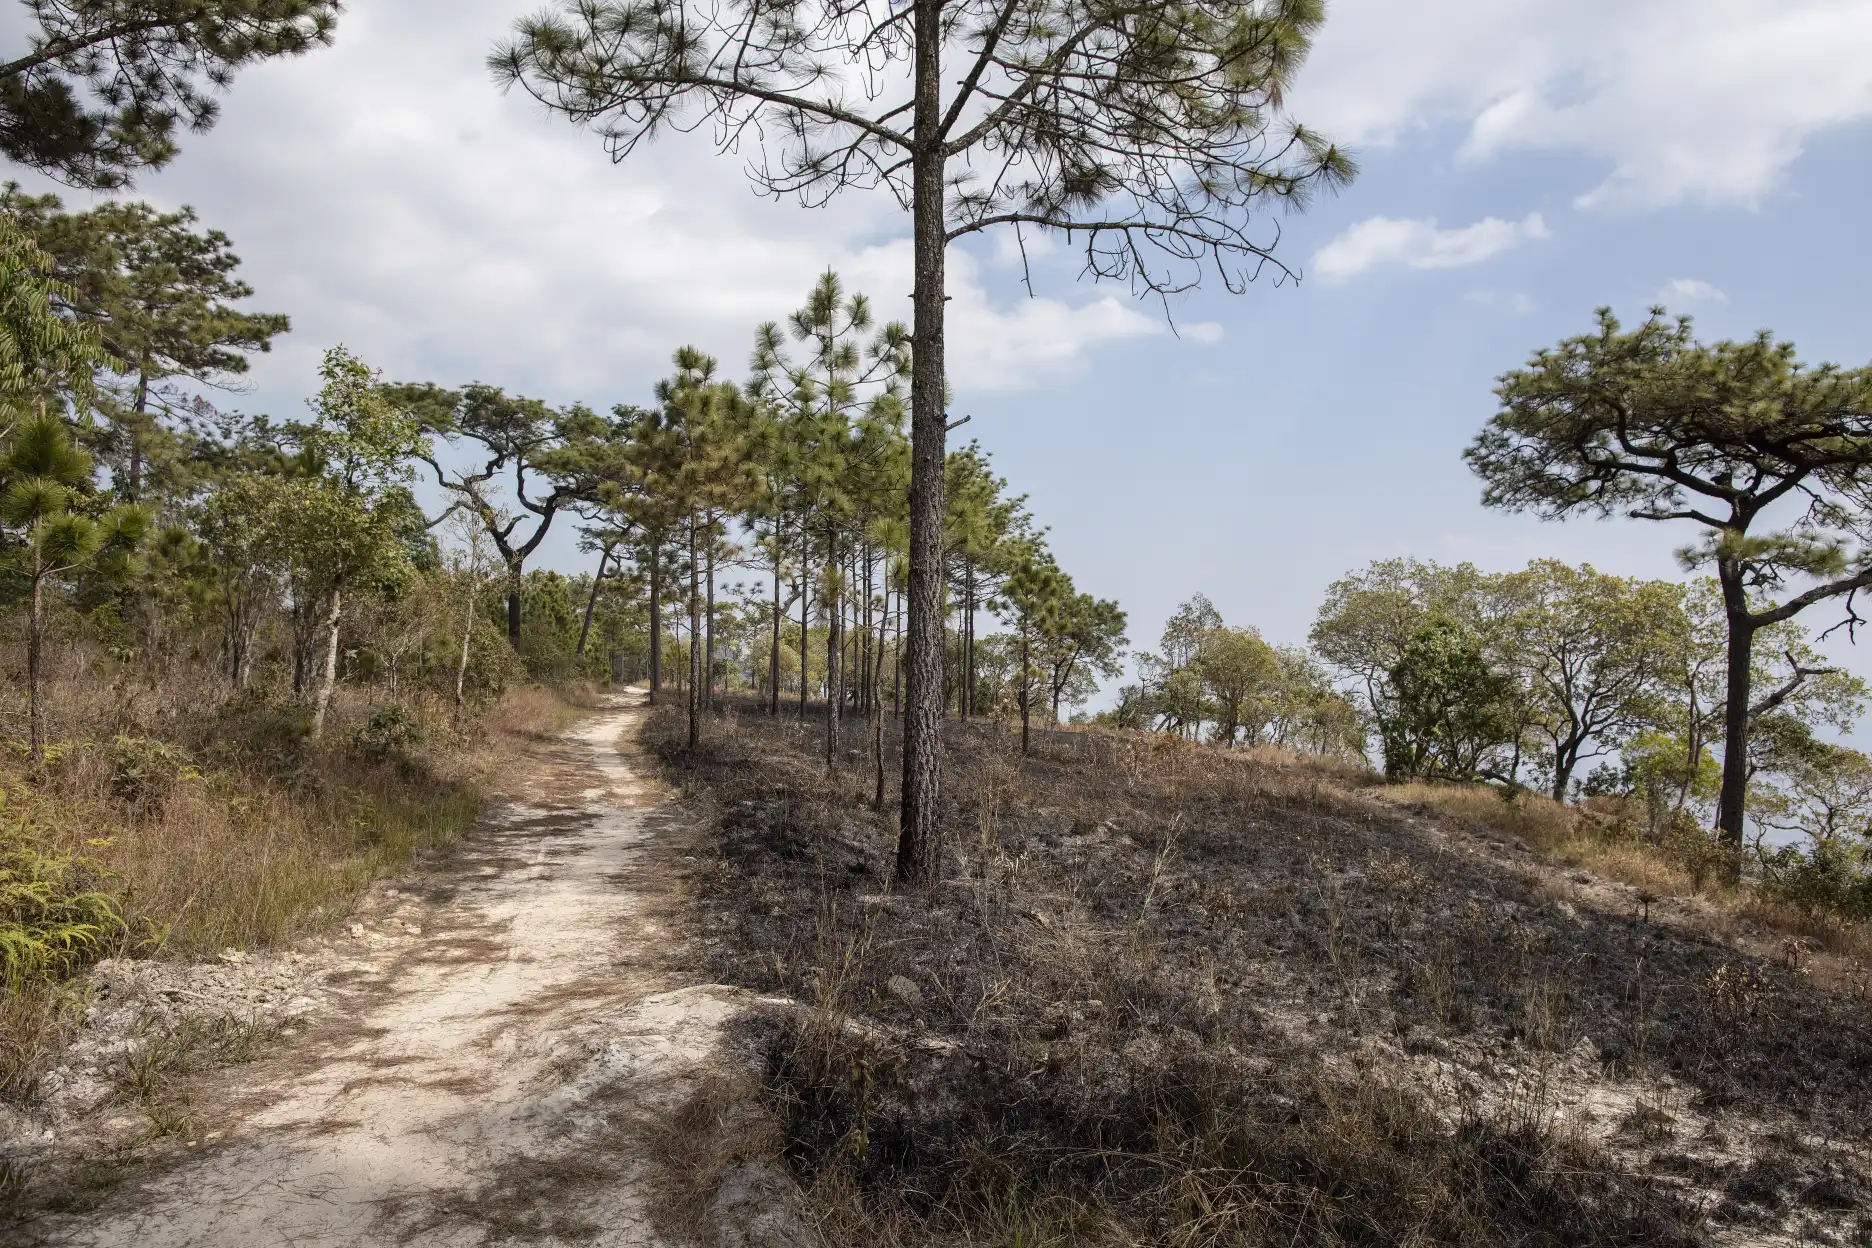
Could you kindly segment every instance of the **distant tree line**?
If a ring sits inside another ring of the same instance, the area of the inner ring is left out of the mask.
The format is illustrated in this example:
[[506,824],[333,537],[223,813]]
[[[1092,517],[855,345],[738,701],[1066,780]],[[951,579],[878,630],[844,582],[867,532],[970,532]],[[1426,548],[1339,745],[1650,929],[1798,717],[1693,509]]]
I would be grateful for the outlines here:
[[[42,667],[48,636],[96,635],[152,680],[185,658],[219,669],[228,694],[276,687],[304,706],[315,738],[340,683],[428,684],[463,708],[519,679],[648,679],[655,699],[674,686],[687,704],[693,741],[721,691],[759,691],[769,713],[823,717],[827,765],[838,762],[853,720],[866,725],[882,788],[883,716],[903,708],[909,442],[904,428],[911,347],[901,324],[877,324],[868,300],[825,273],[790,318],[757,327],[745,380],[727,381],[717,360],[685,347],[641,403],[554,406],[491,384],[390,383],[343,347],[328,352],[307,414],[288,421],[223,411],[212,396],[239,393],[251,359],[291,327],[284,315],[250,312],[231,241],[186,210],[166,214],[133,202],[68,213],[58,199],[9,188],[0,204],[9,272],[3,398],[15,418],[0,447],[9,596],[27,608],[32,752],[46,748]],[[944,705],[963,718],[998,711],[1057,721],[1117,668],[1126,621],[1116,605],[1079,592],[1048,550],[1043,531],[975,443],[947,456],[942,594]],[[572,577],[534,566],[547,538],[571,525],[596,567]],[[978,637],[983,620],[999,617],[1008,632]]]

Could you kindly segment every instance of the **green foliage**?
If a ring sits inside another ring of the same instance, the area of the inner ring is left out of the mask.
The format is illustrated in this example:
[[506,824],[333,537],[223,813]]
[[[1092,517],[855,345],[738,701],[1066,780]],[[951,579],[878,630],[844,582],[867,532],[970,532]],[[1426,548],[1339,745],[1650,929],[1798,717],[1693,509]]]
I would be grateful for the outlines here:
[[[1525,368],[1502,375],[1497,390],[1501,409],[1464,453],[1485,484],[1484,504],[1557,518],[1580,514],[1684,522],[1696,526],[1700,538],[1678,552],[1686,567],[1712,566],[1721,585],[1729,668],[1740,678],[1751,672],[1756,635],[1816,604],[1851,595],[1872,584],[1872,550],[1862,540],[1871,521],[1862,484],[1872,465],[1872,367],[1809,366],[1765,331],[1746,342],[1698,343],[1688,318],[1667,319],[1661,308],[1629,332],[1606,308],[1599,311],[1597,330],[1536,353]],[[1740,852],[1745,830],[1750,725],[1760,712],[1754,698],[1737,696],[1725,709],[1723,782],[1717,821],[1732,849]],[[1777,500],[1802,498],[1799,508],[1774,509]]]
[[109,941],[127,930],[117,905],[102,888],[96,869],[85,861],[48,850],[28,822],[0,805],[0,977],[8,992],[15,993],[71,975],[105,953]]
[[71,298],[71,290],[53,277],[55,262],[8,213],[0,212],[0,407],[15,414],[36,406],[61,405],[68,395],[81,404],[90,395],[94,374],[109,362],[96,328],[58,313],[59,305]]
[[1238,734],[1245,732],[1250,741],[1256,740],[1272,715],[1270,703],[1283,674],[1278,656],[1255,629],[1217,627],[1204,636],[1191,665],[1209,698],[1210,714],[1216,724],[1212,739],[1233,748]]
[[161,167],[173,157],[178,126],[199,132],[211,127],[219,112],[217,96],[239,69],[262,60],[301,53],[330,41],[340,5],[333,0],[26,0],[32,21],[27,50],[9,59],[8,74],[0,79],[0,151],[10,160],[76,186],[105,190],[121,188],[139,169]]
[[[100,373],[97,399],[111,427],[91,440],[107,464],[119,494],[130,500],[145,496],[150,484],[163,498],[183,498],[199,488],[212,465],[201,456],[203,438],[188,426],[196,397],[175,387],[178,379],[221,388],[236,382],[249,368],[249,354],[269,351],[272,339],[290,328],[286,316],[243,312],[236,305],[255,292],[233,275],[240,264],[225,233],[200,230],[192,208],[166,214],[144,203],[107,203],[86,212],[65,213],[57,196],[28,197],[12,187],[0,202],[56,261],[56,274],[66,290],[61,302],[76,322],[96,330],[108,355],[121,362],[122,379]],[[160,418],[181,408],[182,422],[166,423]]]
[[1811,913],[1835,915],[1858,921],[1872,920],[1872,867],[1862,849],[1855,853],[1819,853],[1808,847],[1789,845],[1759,855],[1764,877],[1762,889],[1765,896]]
[[105,753],[110,769],[112,795],[138,815],[147,816],[161,811],[181,785],[201,780],[201,774],[185,752],[168,742],[139,735],[119,734],[106,746]]
[[404,756],[421,741],[421,729],[401,706],[391,705],[374,710],[366,722],[352,731],[346,742],[351,748],[372,761],[383,762]]
[[1388,674],[1394,697],[1379,722],[1387,777],[1472,780],[1490,771],[1491,755],[1514,738],[1513,681],[1491,667],[1475,634],[1459,622],[1438,615],[1416,629]]

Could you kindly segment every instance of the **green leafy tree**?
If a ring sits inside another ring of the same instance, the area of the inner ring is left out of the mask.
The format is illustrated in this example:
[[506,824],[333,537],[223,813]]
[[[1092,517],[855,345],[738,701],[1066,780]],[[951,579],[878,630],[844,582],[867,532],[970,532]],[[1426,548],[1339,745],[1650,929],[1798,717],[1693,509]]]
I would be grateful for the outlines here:
[[[249,369],[249,355],[269,351],[272,339],[290,329],[284,315],[246,312],[234,306],[254,293],[234,275],[240,264],[226,235],[218,231],[197,232],[198,218],[191,208],[165,214],[143,203],[109,203],[83,213],[65,213],[57,196],[27,197],[11,187],[0,206],[12,213],[56,261],[58,277],[72,293],[65,309],[77,320],[97,327],[104,349],[126,368],[121,383],[103,377],[114,434],[107,447],[120,494],[133,501],[142,496],[145,461],[164,432],[152,412],[189,408],[192,396],[173,388],[179,379],[221,389],[236,386]],[[188,458],[194,446],[186,443],[165,446],[170,468]]]
[[633,446],[645,492],[659,499],[678,518],[687,548],[689,637],[688,654],[688,744],[693,749],[698,745],[704,696],[706,632],[703,611],[702,577],[707,544],[716,539],[721,515],[737,511],[754,485],[744,453],[748,403],[736,385],[716,379],[717,361],[693,347],[681,348],[674,354],[675,373],[657,385],[661,405],[654,418],[640,426]]
[[946,545],[951,576],[952,600],[960,610],[958,710],[964,719],[976,713],[977,684],[977,616],[1011,574],[1026,563],[1042,537],[1026,507],[1026,496],[1009,494],[1006,480],[995,473],[979,444],[973,441],[947,456],[944,493]]
[[[1302,205],[1311,191],[1345,182],[1353,170],[1343,153],[1283,116],[1280,104],[1325,13],[1319,0],[1162,0],[1124,9],[1059,0],[1019,6],[988,0],[916,0],[901,8],[770,9],[742,0],[721,4],[635,0],[575,0],[522,22],[516,38],[491,58],[495,72],[575,122],[595,128],[619,158],[666,127],[713,126],[725,151],[754,130],[769,135],[777,150],[751,167],[762,189],[816,204],[846,188],[886,187],[912,218],[914,353],[906,694],[898,883],[925,887],[940,875],[939,726],[944,697],[945,256],[951,241],[997,226],[1060,234],[1083,246],[1087,272],[1162,295],[1191,286],[1210,268],[1235,290],[1275,259],[1274,232],[1256,233],[1262,207]],[[832,67],[865,64],[856,76]]]
[[[896,511],[906,457],[901,434],[905,381],[911,368],[907,329],[899,322],[877,323],[869,299],[860,292],[847,293],[837,274],[829,270],[818,279],[804,304],[789,317],[785,328],[771,322],[758,328],[747,390],[751,400],[774,415],[771,436],[762,443],[775,449],[772,461],[782,474],[776,487],[767,490],[775,523],[775,553],[780,558],[788,528],[793,534],[802,629],[808,628],[816,559],[820,614],[827,620],[828,758],[835,754],[841,697],[845,567],[854,547],[862,547]],[[808,684],[802,677],[798,712],[804,719]],[[804,349],[795,357],[788,341]]]
[[1392,696],[1379,725],[1384,746],[1386,775],[1394,778],[1413,777],[1471,780],[1496,773],[1490,757],[1513,740],[1515,725],[1513,680],[1491,666],[1474,631],[1446,617],[1433,616],[1410,637],[1388,676]]
[[1017,666],[1014,679],[1014,689],[1021,720],[1021,753],[1029,753],[1033,701],[1045,678],[1035,659],[1035,649],[1045,647],[1047,638],[1061,630],[1061,615],[1072,592],[1070,580],[1044,555],[1036,552],[1007,578],[1000,595],[1014,627],[1017,644]]
[[1744,342],[1699,343],[1687,318],[1667,319],[1661,309],[1630,332],[1603,309],[1596,332],[1568,339],[1500,378],[1500,410],[1464,455],[1485,483],[1484,504],[1558,519],[1581,513],[1687,523],[1699,527],[1703,539],[1681,553],[1687,566],[1713,566],[1721,588],[1728,638],[1724,709],[1724,777],[1716,819],[1730,849],[1741,851],[1746,819],[1747,743],[1754,702],[1752,650],[1758,633],[1819,603],[1851,596],[1872,582],[1872,555],[1864,542],[1871,519],[1866,481],[1872,478],[1872,368],[1810,367],[1766,333]]
[[1481,629],[1487,577],[1468,562],[1450,568],[1431,561],[1397,559],[1373,562],[1368,568],[1335,581],[1328,589],[1309,637],[1315,653],[1344,679],[1354,681],[1364,696],[1365,708],[1374,724],[1382,719],[1391,700],[1390,673],[1419,629],[1434,615],[1459,622],[1473,630]]
[[1365,722],[1356,705],[1335,690],[1318,659],[1301,647],[1274,647],[1278,675],[1264,699],[1271,745],[1301,749],[1324,755],[1363,755],[1366,742]]
[[1272,715],[1271,700],[1281,678],[1280,660],[1273,648],[1252,628],[1217,627],[1206,633],[1190,665],[1203,685],[1209,709],[1215,720],[1212,739],[1231,749],[1240,735],[1253,744]]
[[1067,577],[1057,607],[1048,620],[1049,627],[1041,635],[1038,656],[1044,670],[1054,724],[1060,724],[1062,701],[1082,702],[1097,687],[1092,677],[1116,678],[1122,672],[1127,618],[1116,602],[1077,591]]
[[59,418],[46,416],[29,419],[12,432],[0,470],[5,492],[0,495],[0,519],[23,543],[30,594],[28,646],[29,746],[32,761],[43,760],[46,742],[44,674],[45,591],[49,582],[82,568],[103,553],[126,553],[144,539],[150,523],[147,513],[136,507],[118,507],[100,516],[87,515],[78,505],[92,489],[92,463]]
[[268,611],[277,602],[290,557],[286,542],[290,491],[284,478],[268,474],[242,473],[226,478],[193,510],[193,526],[207,552],[204,582],[222,626],[222,651],[227,676],[234,689],[245,689],[251,680],[256,635]]
[[1501,645],[1526,684],[1531,709],[1530,726],[1543,743],[1543,762],[1555,801],[1564,801],[1578,765],[1615,749],[1632,734],[1658,721],[1680,636],[1688,626],[1680,607],[1680,587],[1666,583],[1629,580],[1548,559],[1496,580],[1504,606]]
[[404,526],[412,461],[430,452],[419,417],[389,400],[376,373],[340,346],[326,353],[320,372],[325,385],[311,404],[315,419],[295,431],[312,471],[290,481],[282,505],[285,542],[290,555],[296,595],[317,612],[318,634],[324,646],[313,707],[312,738],[323,733],[337,678],[341,628],[347,593],[397,579],[410,569],[410,551]]
[[178,126],[201,132],[213,125],[220,109],[215,95],[229,85],[237,70],[266,59],[298,54],[330,42],[340,5],[333,0],[24,0],[33,24],[24,51],[0,65],[0,151],[10,160],[75,186],[105,190],[123,187],[139,169],[161,167],[175,155]]

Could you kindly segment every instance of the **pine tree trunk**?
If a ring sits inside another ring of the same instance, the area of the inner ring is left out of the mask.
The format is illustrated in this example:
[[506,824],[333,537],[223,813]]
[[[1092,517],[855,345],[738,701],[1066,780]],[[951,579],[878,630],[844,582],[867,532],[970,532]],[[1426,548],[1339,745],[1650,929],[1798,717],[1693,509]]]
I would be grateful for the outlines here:
[[872,632],[873,612],[872,589],[872,552],[867,544],[863,554],[862,615],[860,626],[859,646],[861,659],[861,676],[859,684],[859,694],[860,712],[866,716],[872,715]]
[[706,642],[703,663],[703,701],[705,709],[713,710],[715,686],[714,655],[715,619],[715,549],[711,524],[707,554],[706,615]]
[[312,739],[316,741],[322,737],[336,683],[339,654],[340,628],[343,602],[341,590],[335,589],[330,592],[325,627],[326,635],[325,654],[313,718]]
[[596,603],[611,553],[611,547],[607,545],[601,551],[601,557],[584,614],[578,641],[575,650],[575,658],[581,661],[584,656],[595,610]]
[[662,579],[661,540],[660,536],[650,543],[650,644],[649,667],[649,703],[655,706],[661,686],[663,629],[662,624]]
[[960,698],[960,714],[965,721],[974,715],[974,661],[973,640],[974,618],[974,585],[972,556],[965,554],[963,567],[964,573],[963,617],[961,642],[962,690]]
[[38,564],[38,556],[35,552],[35,564],[31,590],[28,649],[29,735],[29,759],[34,763],[42,762],[45,756],[46,734],[44,701],[43,646],[44,620],[43,591],[44,571]]
[[697,643],[701,633],[700,608],[699,564],[695,518],[692,513],[689,524],[689,582],[688,605],[689,620],[688,707],[688,748],[693,751],[699,746],[700,681],[702,675],[701,654]]
[[839,743],[842,690],[840,683],[842,674],[841,653],[843,644],[842,627],[844,606],[838,580],[842,570],[839,562],[836,537],[829,543],[827,568],[829,575],[827,609],[827,722],[825,744],[827,769],[834,767]]
[[1733,853],[1738,854],[1743,850],[1746,819],[1747,756],[1752,669],[1752,645],[1755,627],[1749,619],[1746,594],[1739,567],[1719,562],[1719,576],[1724,594],[1728,628],[1724,752],[1717,825],[1721,842]]
[[125,500],[134,503],[140,500],[143,471],[144,422],[146,417],[149,386],[147,356],[139,367],[137,396],[130,428],[130,452]]
[[770,661],[770,717],[777,719],[779,714],[781,672],[780,668],[781,624],[782,605],[781,600],[781,571],[782,523],[776,518],[774,540],[773,592],[774,596]]
[[1024,757],[1029,753],[1030,739],[1030,708],[1032,688],[1032,673],[1031,669],[1028,637],[1023,629],[1021,640],[1021,681],[1019,699],[1019,706],[1021,718],[1021,752]]
[[802,556],[800,577],[801,597],[800,622],[801,634],[799,678],[798,721],[803,725],[807,715],[809,659],[810,549],[805,523],[801,523],[801,540]]
[[914,0],[914,149],[911,156],[914,260],[909,592],[899,840],[895,882],[903,888],[928,888],[940,878],[943,851],[939,813],[944,662],[942,606],[943,548],[943,476],[946,438],[945,383],[945,158],[942,147],[941,48],[944,40],[942,0]]
[[523,580],[523,565],[517,562],[510,562],[508,571],[509,581],[507,600],[507,629],[509,643],[518,651],[520,644],[521,635]]

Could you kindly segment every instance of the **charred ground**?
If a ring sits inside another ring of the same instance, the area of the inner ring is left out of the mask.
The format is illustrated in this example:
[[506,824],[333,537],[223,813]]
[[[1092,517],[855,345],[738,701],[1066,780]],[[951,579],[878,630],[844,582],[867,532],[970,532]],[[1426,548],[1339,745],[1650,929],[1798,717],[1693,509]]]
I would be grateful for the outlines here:
[[797,1174],[832,1242],[1463,1244],[1872,1243],[1866,1109],[1872,1082],[1872,1012],[1861,997],[1821,987],[1799,965],[1654,909],[1644,894],[1545,863],[1510,838],[1413,814],[1357,768],[1200,748],[1141,734],[1061,734],[1024,760],[1016,738],[982,725],[952,726],[942,805],[951,859],[944,886],[925,897],[887,893],[893,837],[870,803],[871,760],[849,754],[828,774],[819,726],[747,711],[711,720],[702,750],[690,755],[667,712],[649,730],[670,771],[719,830],[700,864],[713,976],[802,1003],[770,1012],[754,1031]]

